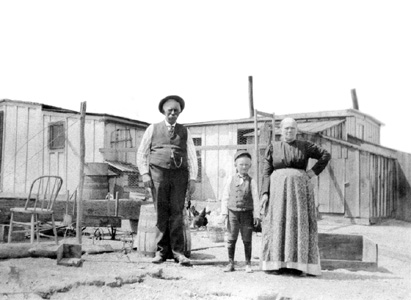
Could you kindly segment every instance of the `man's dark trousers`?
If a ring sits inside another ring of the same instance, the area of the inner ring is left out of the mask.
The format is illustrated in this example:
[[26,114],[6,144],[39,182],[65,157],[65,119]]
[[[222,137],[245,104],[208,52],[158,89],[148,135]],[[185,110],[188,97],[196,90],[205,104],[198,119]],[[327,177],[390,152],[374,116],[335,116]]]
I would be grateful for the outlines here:
[[156,234],[157,254],[165,259],[170,258],[171,253],[174,258],[178,258],[180,255],[184,255],[184,225],[183,212],[188,182],[189,173],[187,169],[166,169],[154,165],[150,165],[150,172],[154,187],[153,190],[153,199],[157,215]]

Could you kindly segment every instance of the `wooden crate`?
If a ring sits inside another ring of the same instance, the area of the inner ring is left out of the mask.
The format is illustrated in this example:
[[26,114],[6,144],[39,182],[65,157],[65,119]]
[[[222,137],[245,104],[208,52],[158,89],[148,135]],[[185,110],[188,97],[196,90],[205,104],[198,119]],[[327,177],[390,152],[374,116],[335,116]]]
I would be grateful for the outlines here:
[[323,233],[319,233],[319,249],[322,269],[331,270],[337,269],[360,270],[376,270],[378,267],[378,245],[367,238],[363,236],[359,235],[333,234]]

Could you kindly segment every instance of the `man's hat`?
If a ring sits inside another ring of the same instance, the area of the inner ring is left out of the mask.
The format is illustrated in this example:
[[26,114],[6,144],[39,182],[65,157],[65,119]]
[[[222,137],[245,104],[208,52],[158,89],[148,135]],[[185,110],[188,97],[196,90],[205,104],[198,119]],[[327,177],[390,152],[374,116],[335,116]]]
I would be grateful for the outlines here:
[[252,159],[251,154],[248,152],[244,150],[241,150],[237,151],[234,157],[234,161],[236,161],[239,157],[246,156],[251,159]]
[[173,100],[177,101],[180,105],[181,109],[182,112],[184,110],[185,104],[184,100],[180,97],[176,95],[170,95],[161,100],[159,104],[159,111],[162,113],[164,113],[163,109],[163,105],[169,100]]

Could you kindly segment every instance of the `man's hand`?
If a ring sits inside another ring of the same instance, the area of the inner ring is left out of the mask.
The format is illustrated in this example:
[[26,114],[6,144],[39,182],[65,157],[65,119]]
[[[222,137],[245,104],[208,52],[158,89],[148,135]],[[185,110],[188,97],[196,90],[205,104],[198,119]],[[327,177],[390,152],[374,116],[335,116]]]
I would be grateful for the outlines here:
[[227,230],[228,230],[228,215],[224,214],[221,216],[221,225],[222,223]]
[[144,185],[144,187],[148,188],[152,188],[153,186],[152,180],[150,175],[148,174],[144,174],[143,173],[142,178]]
[[258,227],[261,223],[261,219],[259,218],[254,218],[253,223],[254,227]]
[[188,191],[190,196],[194,194],[196,187],[196,181],[194,180],[189,180],[188,185]]

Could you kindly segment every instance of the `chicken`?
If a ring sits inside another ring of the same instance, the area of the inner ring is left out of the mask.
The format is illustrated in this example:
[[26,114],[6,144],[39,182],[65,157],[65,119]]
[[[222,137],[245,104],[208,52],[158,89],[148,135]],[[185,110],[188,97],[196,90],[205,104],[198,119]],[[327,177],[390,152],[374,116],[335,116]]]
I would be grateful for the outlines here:
[[191,209],[190,209],[194,217],[192,222],[192,226],[193,228],[197,228],[206,227],[207,223],[208,225],[208,221],[206,215],[207,214],[211,213],[210,212],[209,213],[205,207],[201,212],[201,213],[195,210],[194,206],[192,206]]
[[195,206],[191,206],[190,209],[191,214],[195,217],[199,215],[199,213],[195,208]]

